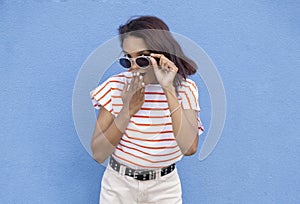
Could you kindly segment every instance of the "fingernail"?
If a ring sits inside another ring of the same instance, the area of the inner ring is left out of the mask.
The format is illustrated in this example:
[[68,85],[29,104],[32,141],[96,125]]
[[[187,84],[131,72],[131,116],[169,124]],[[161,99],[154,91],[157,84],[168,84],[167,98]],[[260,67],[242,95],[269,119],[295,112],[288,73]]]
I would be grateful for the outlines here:
[[135,74],[138,76],[140,76],[140,73],[138,72]]
[[141,75],[138,77],[141,79],[144,77]]
[[142,84],[143,88],[145,85],[145,83],[143,81]]

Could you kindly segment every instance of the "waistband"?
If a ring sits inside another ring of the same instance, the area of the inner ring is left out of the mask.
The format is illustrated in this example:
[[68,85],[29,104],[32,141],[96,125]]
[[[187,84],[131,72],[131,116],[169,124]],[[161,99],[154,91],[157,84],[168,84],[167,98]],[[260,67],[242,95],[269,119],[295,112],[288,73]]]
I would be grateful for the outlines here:
[[128,176],[132,177],[138,180],[144,181],[149,180],[154,180],[158,176],[157,173],[160,173],[160,176],[164,176],[172,172],[175,168],[175,163],[170,165],[170,166],[159,169],[159,171],[157,170],[139,170],[130,168],[122,164],[117,161],[111,156],[110,158],[110,162],[109,163],[112,168],[113,169],[118,172],[120,172],[122,165],[125,169],[125,175]]

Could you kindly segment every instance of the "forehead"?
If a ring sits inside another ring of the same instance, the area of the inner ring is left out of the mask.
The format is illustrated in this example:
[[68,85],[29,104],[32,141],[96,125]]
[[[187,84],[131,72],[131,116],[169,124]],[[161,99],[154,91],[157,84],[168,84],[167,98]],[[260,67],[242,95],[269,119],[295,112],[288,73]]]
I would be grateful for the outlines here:
[[123,43],[123,51],[127,53],[136,53],[141,51],[148,50],[147,46],[144,40],[141,38],[133,36],[128,36],[124,38]]

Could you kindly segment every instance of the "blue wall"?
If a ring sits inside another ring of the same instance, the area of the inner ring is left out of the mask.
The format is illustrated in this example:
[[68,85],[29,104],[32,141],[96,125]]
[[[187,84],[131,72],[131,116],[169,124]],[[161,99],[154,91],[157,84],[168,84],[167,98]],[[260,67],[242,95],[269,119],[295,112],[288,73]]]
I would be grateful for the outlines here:
[[[98,203],[100,183],[104,167],[93,160],[81,144],[74,127],[72,115],[72,94],[76,77],[84,61],[99,45],[116,36],[118,26],[126,21],[130,16],[138,14],[149,14],[156,15],[164,20],[174,32],[185,35],[202,47],[211,58],[217,67],[224,84],[227,100],[227,117],[222,136],[214,152],[205,161],[199,161],[197,155],[183,159],[178,165],[179,173],[182,179],[184,203],[299,203],[300,131],[299,101],[300,85],[299,81],[300,55],[300,3],[296,1],[205,1],[144,1],[99,0],[87,1],[55,0],[9,1],[2,0],[0,4],[0,81],[1,89],[0,168],[0,203]],[[200,80],[200,102],[204,126],[208,129],[210,121],[210,100],[205,86]],[[202,134],[201,145],[206,134]]]

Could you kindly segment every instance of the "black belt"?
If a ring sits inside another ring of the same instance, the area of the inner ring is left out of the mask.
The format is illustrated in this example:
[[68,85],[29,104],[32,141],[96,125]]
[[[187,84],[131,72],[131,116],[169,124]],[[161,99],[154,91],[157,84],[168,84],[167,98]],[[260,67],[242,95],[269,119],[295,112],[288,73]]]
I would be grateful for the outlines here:
[[[156,174],[157,170],[139,170],[133,169],[121,164],[118,162],[112,157],[110,157],[110,165],[115,171],[119,172],[121,166],[125,166],[125,175],[135,178],[135,179],[144,181],[147,180],[152,180],[156,178]],[[160,172],[161,176],[167,175],[168,174],[172,172],[175,168],[175,163],[167,167],[161,169]]]

